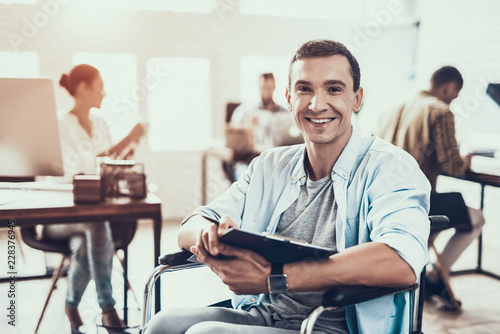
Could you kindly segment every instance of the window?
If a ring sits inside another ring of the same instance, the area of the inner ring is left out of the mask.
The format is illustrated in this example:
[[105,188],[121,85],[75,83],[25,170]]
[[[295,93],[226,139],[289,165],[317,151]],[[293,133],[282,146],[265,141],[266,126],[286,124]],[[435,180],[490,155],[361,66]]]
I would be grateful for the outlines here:
[[212,125],[210,91],[210,64],[207,58],[153,58],[148,60],[148,90],[149,142],[150,149],[157,152],[162,151],[186,151],[198,149],[212,137]]
[[39,63],[38,54],[35,52],[0,52],[0,77],[23,78],[39,78]]
[[260,95],[258,87],[259,74],[270,72],[274,75],[276,88],[273,95],[274,102],[286,107],[285,89],[288,84],[288,69],[290,57],[251,56],[246,56],[241,59],[240,66],[240,81],[241,93],[240,98],[242,102],[255,105],[260,101]]
[[395,28],[387,27],[381,30],[380,34],[370,40],[369,44],[359,49],[359,54],[355,54],[360,65],[361,71],[361,85],[364,89],[362,108],[356,116],[358,129],[363,135],[379,134],[380,127],[395,108],[409,99],[415,92],[415,66],[414,62],[416,51],[416,44],[418,33],[418,25],[402,25]]
[[294,2],[287,0],[240,0],[240,10],[242,14],[272,16],[293,17],[323,19],[349,19],[360,18],[362,15],[362,0],[352,0],[348,1],[342,0],[312,0],[305,2]]
[[99,114],[109,122],[113,141],[117,142],[128,134],[128,133],[135,124],[140,121],[139,108],[139,102],[145,100],[147,96],[146,89],[143,82],[138,81],[137,72],[137,63],[136,56],[132,54],[118,53],[74,53],[72,62],[76,65],[84,63],[96,67],[100,72],[104,82],[104,88],[106,95],[103,100]]

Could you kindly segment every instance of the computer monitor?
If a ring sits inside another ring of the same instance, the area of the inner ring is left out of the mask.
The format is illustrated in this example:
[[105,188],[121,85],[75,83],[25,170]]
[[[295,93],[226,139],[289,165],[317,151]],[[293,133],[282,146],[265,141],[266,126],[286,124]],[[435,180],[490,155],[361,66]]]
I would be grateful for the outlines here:
[[483,133],[490,133],[500,135],[500,84],[496,83],[489,83],[484,93],[478,96],[478,106],[477,110],[474,114],[472,120],[475,122],[474,127],[475,131]]
[[500,106],[500,84],[498,83],[490,83],[488,86],[486,91],[488,96],[490,96],[493,101],[499,106]]
[[477,100],[470,100],[478,102],[478,106],[472,115],[469,115],[471,124],[466,125],[470,127],[470,131],[461,143],[461,149],[462,153],[472,153],[476,155],[481,155],[489,157],[500,157],[500,83],[489,83],[483,94],[477,96]]
[[0,176],[1,180],[16,179],[38,176],[62,176],[64,172],[53,84],[51,79],[0,78]]

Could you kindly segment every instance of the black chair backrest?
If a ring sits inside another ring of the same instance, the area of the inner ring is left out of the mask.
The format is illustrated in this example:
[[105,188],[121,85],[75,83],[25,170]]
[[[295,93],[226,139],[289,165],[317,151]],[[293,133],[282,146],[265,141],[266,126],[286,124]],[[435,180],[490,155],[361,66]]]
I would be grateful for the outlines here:
[[20,232],[22,240],[29,246],[35,249],[44,251],[45,252],[50,252],[66,254],[70,254],[71,252],[68,244],[68,240],[55,240],[51,239],[50,242],[41,236],[37,233],[36,226],[29,226],[25,227],[21,227]]
[[226,115],[225,119],[226,123],[229,123],[234,112],[234,110],[242,103],[228,102],[226,105]]
[[448,228],[456,228],[457,230],[469,232],[472,231],[472,225],[466,204],[461,193],[457,192],[438,193],[432,192],[430,198],[430,216],[439,215],[443,215],[448,216],[449,222]]
[[[22,240],[30,247],[47,252],[52,252],[64,254],[70,254],[69,244],[67,239],[56,240],[47,238],[37,233],[36,226],[28,226],[20,228]],[[113,238],[115,245],[115,250],[123,249],[129,245],[135,234],[137,227],[137,222],[133,220],[126,222],[111,222],[111,227]]]
[[127,222],[111,222],[110,224],[115,245],[115,250],[122,249],[126,248],[132,240],[135,234],[137,227],[137,220],[132,220]]

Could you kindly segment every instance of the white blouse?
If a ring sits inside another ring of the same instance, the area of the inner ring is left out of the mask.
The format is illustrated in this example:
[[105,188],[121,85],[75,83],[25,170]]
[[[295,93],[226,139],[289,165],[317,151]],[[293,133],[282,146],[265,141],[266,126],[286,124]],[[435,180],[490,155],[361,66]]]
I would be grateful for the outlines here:
[[92,122],[92,136],[90,137],[83,127],[79,123],[78,119],[74,114],[66,113],[59,117],[59,128],[61,139],[65,178],[69,178],[78,173],[94,174],[97,172],[96,167],[96,156],[110,149],[112,145],[112,142],[108,125],[104,119],[94,114],[90,113],[90,118]]

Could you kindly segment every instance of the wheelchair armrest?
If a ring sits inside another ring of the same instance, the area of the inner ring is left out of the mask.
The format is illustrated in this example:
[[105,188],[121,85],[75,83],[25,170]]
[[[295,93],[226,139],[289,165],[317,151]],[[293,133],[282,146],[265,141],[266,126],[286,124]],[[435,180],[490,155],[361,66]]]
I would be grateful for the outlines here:
[[193,255],[192,253],[188,251],[183,249],[179,249],[178,251],[174,251],[166,254],[164,254],[158,258],[158,262],[161,266],[162,265],[176,266],[189,264],[193,263],[187,260]]
[[449,222],[450,222],[448,217],[444,215],[430,215],[429,218],[432,232],[433,231],[440,231],[445,229],[448,228]]
[[349,285],[337,286],[323,294],[322,303],[322,307],[343,307],[364,302],[381,297],[405,291],[414,290],[419,286],[416,282],[414,285],[403,287],[372,287],[357,285]]

